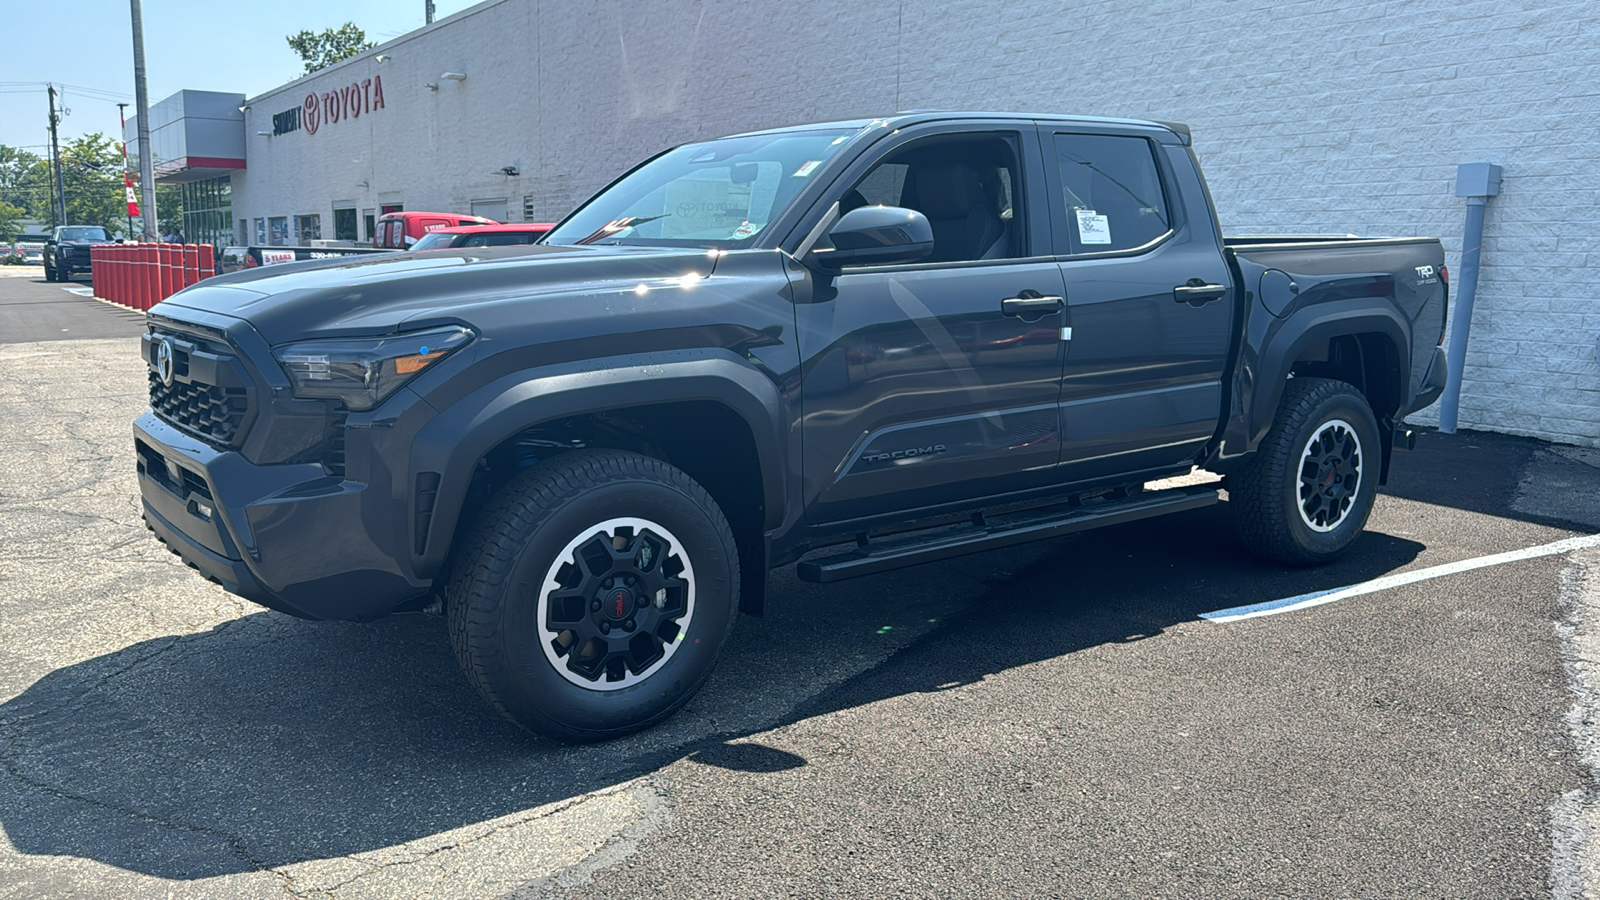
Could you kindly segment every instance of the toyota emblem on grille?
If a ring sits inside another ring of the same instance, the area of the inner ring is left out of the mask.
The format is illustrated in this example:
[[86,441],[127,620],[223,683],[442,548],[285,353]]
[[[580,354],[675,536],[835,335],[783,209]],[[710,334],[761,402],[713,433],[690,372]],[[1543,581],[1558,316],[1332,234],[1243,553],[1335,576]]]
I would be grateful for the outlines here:
[[157,345],[156,362],[157,375],[165,386],[172,387],[174,380],[174,355],[171,343],[167,338],[160,338]]

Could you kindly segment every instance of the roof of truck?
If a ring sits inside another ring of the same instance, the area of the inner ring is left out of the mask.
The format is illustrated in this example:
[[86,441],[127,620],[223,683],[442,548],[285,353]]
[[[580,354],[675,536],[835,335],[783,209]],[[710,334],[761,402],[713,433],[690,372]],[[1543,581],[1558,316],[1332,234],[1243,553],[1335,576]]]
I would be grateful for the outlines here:
[[1190,139],[1190,129],[1186,124],[1134,119],[1050,114],[984,111],[929,110],[909,110],[878,118],[841,120],[793,125],[742,133],[734,136],[742,136],[812,130],[863,129],[871,127],[899,128],[933,121],[1010,119],[1069,124],[1133,127],[1165,130],[1178,135],[1186,145]]

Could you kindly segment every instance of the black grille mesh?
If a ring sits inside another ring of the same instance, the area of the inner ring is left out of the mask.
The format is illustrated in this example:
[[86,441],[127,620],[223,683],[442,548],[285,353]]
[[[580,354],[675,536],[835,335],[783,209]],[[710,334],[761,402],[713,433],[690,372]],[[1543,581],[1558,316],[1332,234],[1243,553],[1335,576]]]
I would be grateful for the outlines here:
[[323,463],[329,474],[341,477],[345,475],[345,441],[347,413],[338,413],[333,420],[324,454]]
[[175,382],[170,386],[163,384],[155,372],[149,372],[150,406],[159,414],[180,427],[223,444],[233,444],[239,436],[239,431],[250,408],[246,389],[237,387],[229,388],[192,382]]

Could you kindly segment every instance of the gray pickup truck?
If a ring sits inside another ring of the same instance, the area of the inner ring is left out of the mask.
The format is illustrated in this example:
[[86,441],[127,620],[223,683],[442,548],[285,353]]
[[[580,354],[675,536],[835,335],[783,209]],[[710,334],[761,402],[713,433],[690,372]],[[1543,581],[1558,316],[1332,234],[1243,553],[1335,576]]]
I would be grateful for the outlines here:
[[1216,484],[1152,490],[1146,484],[1200,467],[1223,474],[1245,546],[1276,563],[1312,565],[1341,555],[1360,535],[1395,446],[1411,439],[1402,418],[1442,392],[1447,279],[1441,245],[1430,238],[1223,237],[1183,125],[1053,116],[930,113],[779,129],[675,147],[626,172],[530,248],[471,248],[285,264],[212,278],[155,306],[144,343],[152,407],[134,426],[146,523],[187,562],[231,591],[277,610],[312,618],[364,620],[403,610],[442,609],[464,673],[511,721],[562,740],[598,740],[652,725],[678,709],[706,680],[740,611],[761,611],[769,568],[798,563],[801,578],[827,582],[1211,504],[1221,499]]

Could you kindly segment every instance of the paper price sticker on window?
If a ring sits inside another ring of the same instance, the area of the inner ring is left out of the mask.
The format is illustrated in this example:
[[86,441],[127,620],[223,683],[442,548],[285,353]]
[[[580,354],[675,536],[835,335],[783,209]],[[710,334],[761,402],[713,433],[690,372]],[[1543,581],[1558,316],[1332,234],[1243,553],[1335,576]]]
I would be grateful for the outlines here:
[[1108,245],[1112,243],[1107,216],[1098,214],[1093,210],[1075,209],[1080,240],[1083,245]]
[[822,160],[812,160],[804,163],[793,173],[793,177],[804,177],[808,176],[821,164]]

